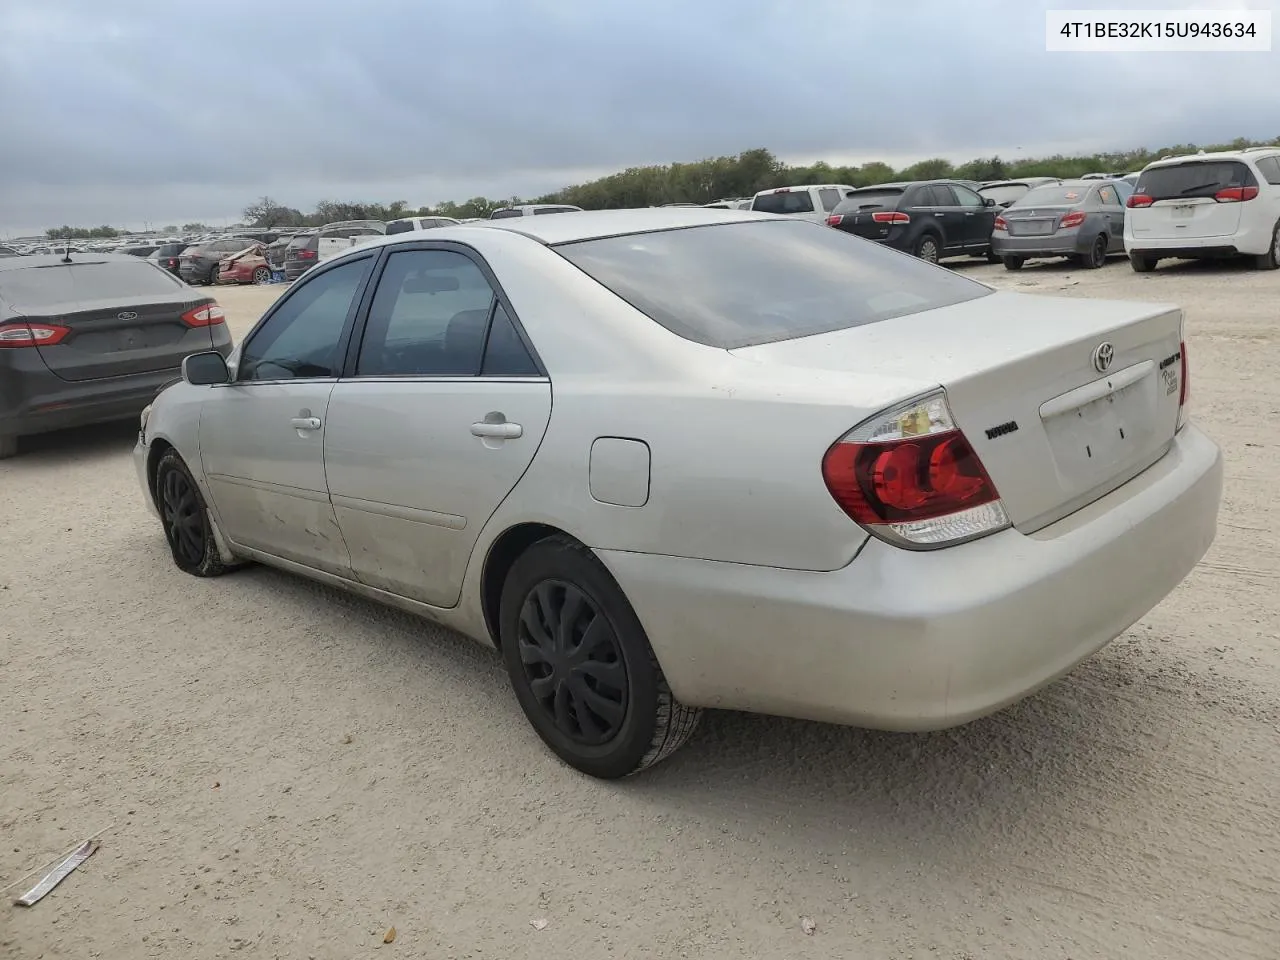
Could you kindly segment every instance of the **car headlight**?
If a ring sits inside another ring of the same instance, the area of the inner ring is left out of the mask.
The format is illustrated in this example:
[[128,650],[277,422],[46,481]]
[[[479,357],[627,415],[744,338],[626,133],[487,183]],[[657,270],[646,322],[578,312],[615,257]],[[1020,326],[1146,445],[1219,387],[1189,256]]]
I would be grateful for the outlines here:
[[140,435],[145,439],[146,428],[151,413],[152,407],[149,403],[142,411],[140,415]]

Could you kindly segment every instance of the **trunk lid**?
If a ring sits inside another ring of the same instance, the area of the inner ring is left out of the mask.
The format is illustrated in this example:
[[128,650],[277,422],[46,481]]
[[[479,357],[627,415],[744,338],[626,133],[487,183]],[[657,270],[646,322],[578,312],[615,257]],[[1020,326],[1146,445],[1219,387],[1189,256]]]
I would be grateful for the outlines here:
[[1057,206],[1053,207],[1035,207],[1006,209],[1001,215],[1007,223],[1009,236],[1040,236],[1051,235],[1056,232],[1061,218],[1074,208],[1066,206]]
[[1129,214],[1135,239],[1152,239],[1207,238],[1229,236],[1239,230],[1242,202],[1217,202],[1214,198],[1218,192],[1232,188],[1257,187],[1257,182],[1249,166],[1237,160],[1205,159],[1190,159],[1182,162],[1147,168],[1140,176],[1134,193],[1151,197],[1150,206],[1131,208]]
[[877,220],[875,214],[897,213],[897,208],[903,197],[905,191],[895,190],[865,190],[852,192],[836,209],[836,213],[841,216],[840,228],[863,238],[873,240],[882,240],[888,237],[890,229],[894,224],[882,218]]
[[72,382],[177,369],[185,356],[201,349],[209,349],[209,344],[193,342],[202,338],[207,341],[210,335],[207,330],[189,327],[182,319],[182,314],[201,305],[214,302],[212,298],[183,296],[180,289],[173,295],[157,295],[128,301],[90,302],[68,305],[66,310],[46,311],[43,317],[27,316],[32,323],[41,320],[70,327],[70,334],[58,344],[38,347],[41,358],[49,369],[61,379]]
[[[734,350],[731,354],[756,363],[903,378],[919,386],[919,392],[942,385],[958,424],[990,474],[1016,529],[1028,534],[1075,511],[1130,480],[1165,454],[1176,431],[1180,394],[1181,310],[1174,306],[1042,297],[1011,293],[999,293],[957,305],[826,334]],[[1093,358],[1103,344],[1110,344],[1111,362],[1100,372]]]

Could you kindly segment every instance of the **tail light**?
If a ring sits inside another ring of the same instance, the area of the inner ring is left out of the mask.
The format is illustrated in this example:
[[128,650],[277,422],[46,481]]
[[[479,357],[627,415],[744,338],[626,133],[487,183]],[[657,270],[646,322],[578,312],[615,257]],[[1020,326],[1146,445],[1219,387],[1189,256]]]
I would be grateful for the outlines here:
[[178,258],[171,257],[167,259],[167,265],[170,267],[176,267],[178,264]]
[[1259,190],[1257,186],[1230,187],[1219,191],[1214,196],[1215,201],[1220,203],[1229,202],[1241,202],[1248,201],[1258,196]]
[[872,214],[872,218],[873,222],[891,224],[904,224],[910,222],[910,217],[907,213],[893,211],[887,212],[876,212]]
[[1008,227],[1008,224],[1006,220],[1003,216],[996,216],[994,223],[994,230],[1003,230],[1007,231]]
[[308,260],[316,258],[316,252],[308,249],[302,249],[295,251],[294,255],[297,260]]
[[63,341],[71,331],[68,327],[56,324],[38,323],[12,323],[0,325],[0,349],[9,349],[53,345]]
[[1181,383],[1179,402],[1179,410],[1177,422],[1177,430],[1181,430],[1189,418],[1190,385],[1189,380],[1189,363],[1186,343],[1184,339],[1180,344]]
[[944,393],[939,391],[879,414],[846,434],[828,449],[821,467],[827,488],[842,510],[872,535],[895,545],[918,549],[933,549],[981,537],[1008,527],[1009,519],[995,487],[980,460],[954,422]]
[[1127,207],[1132,208],[1143,208],[1151,206],[1154,201],[1152,197],[1143,193],[1133,193],[1128,199],[1126,203]]
[[827,225],[835,227],[840,225],[843,219],[843,215],[833,215],[828,216],[826,220]]
[[1085,213],[1078,211],[1074,211],[1065,215],[1060,222],[1059,229],[1067,229],[1080,226],[1085,221]]
[[181,320],[187,325],[194,328],[205,327],[221,324],[225,322],[225,312],[217,303],[210,303],[192,309],[182,314]]

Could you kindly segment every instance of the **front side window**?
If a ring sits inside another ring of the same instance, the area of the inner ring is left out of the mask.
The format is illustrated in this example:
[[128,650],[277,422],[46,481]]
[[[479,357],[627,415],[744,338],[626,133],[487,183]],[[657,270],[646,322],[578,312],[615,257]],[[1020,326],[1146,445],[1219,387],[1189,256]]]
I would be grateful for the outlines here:
[[300,282],[267,320],[246,343],[242,351],[237,381],[257,381],[308,378],[335,378],[340,375],[343,361],[340,348],[346,323],[374,261],[368,255],[322,272]]
[[718,224],[565,243],[551,247],[605,287],[672,332],[696,342],[727,350],[855,327],[951,305],[991,294],[989,287],[840,231],[797,219],[768,219],[742,223]]
[[950,188],[956,197],[960,206],[970,208],[984,206],[983,199],[967,187],[952,184]]
[[460,253],[444,250],[411,250],[395,252],[389,257],[373,297],[357,363],[356,376],[475,376],[480,372],[491,306],[495,297],[491,285],[475,262]]

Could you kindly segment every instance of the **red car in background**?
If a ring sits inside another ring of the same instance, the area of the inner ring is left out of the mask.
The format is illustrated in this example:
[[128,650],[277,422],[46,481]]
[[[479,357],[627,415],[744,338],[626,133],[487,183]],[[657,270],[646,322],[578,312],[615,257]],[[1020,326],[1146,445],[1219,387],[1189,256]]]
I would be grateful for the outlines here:
[[220,284],[264,284],[271,281],[272,270],[266,256],[266,247],[258,245],[226,258],[220,261],[215,283]]

